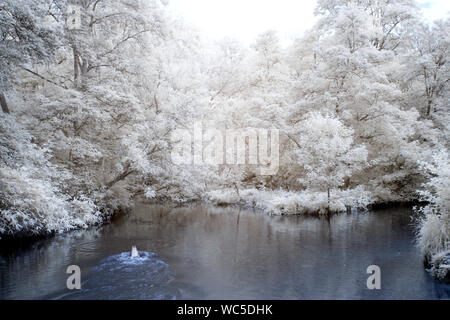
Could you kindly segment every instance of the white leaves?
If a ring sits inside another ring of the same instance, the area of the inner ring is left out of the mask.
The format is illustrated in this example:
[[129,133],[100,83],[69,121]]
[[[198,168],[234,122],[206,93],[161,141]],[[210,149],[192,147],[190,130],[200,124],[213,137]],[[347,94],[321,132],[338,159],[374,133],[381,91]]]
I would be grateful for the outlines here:
[[[327,193],[315,190],[308,190],[297,192],[289,192],[282,190],[260,190],[252,188],[240,190],[238,197],[236,190],[232,188],[215,190],[206,192],[206,199],[213,204],[241,204],[259,209],[266,213],[274,215],[319,214],[326,214],[328,202]],[[330,205],[330,209],[334,212],[346,212],[347,206],[362,210],[366,209],[374,200],[371,193],[367,191],[362,187],[346,190],[337,190],[332,196]]]
[[19,233],[26,235],[58,232],[62,230],[65,231],[102,222],[102,217],[97,212],[96,206],[91,201],[80,198],[70,201],[67,197],[63,196],[50,180],[44,180],[46,177],[35,178],[31,177],[29,172],[22,168],[18,170],[6,168],[0,168],[0,180],[2,180],[2,186],[0,189],[0,196],[2,199],[0,209],[0,227],[6,231],[5,233],[11,235],[15,235]]
[[30,2],[21,0],[3,0],[0,5],[0,71],[0,92],[13,83],[12,79],[10,78],[11,74],[24,64],[32,62],[49,62],[53,55],[54,51],[60,40],[56,37],[58,30],[50,29],[49,26],[42,23],[46,13],[41,10],[42,6],[48,6],[48,1],[44,0],[39,0]]
[[[323,212],[328,204],[326,189],[333,189],[330,206],[333,211],[344,211],[346,205],[365,207],[375,198],[379,201],[413,199],[418,183],[426,176],[416,164],[430,157],[430,149],[443,149],[448,131],[448,83],[448,21],[430,29],[410,28],[415,14],[409,0],[390,1],[318,0],[318,13],[323,15],[317,25],[291,48],[283,49],[275,32],[264,32],[249,49],[230,39],[207,45],[201,42],[198,35],[182,22],[167,15],[160,1],[117,0],[97,3],[96,10],[85,10],[92,23],[78,33],[68,32],[66,42],[57,53],[58,63],[44,66],[35,63],[32,68],[46,78],[64,85],[58,87],[32,74],[18,74],[22,84],[8,98],[13,104],[14,116],[0,115],[0,167],[3,181],[0,230],[8,233],[31,228],[34,232],[61,231],[98,223],[105,214],[128,204],[135,195],[141,194],[150,199],[170,199],[181,202],[206,198],[215,203],[224,202],[251,204],[272,213]],[[276,128],[284,133],[280,138],[280,170],[276,176],[260,177],[251,165],[234,166],[178,165],[171,162],[171,131],[191,127],[198,120],[215,129]],[[9,15],[0,10],[0,32],[12,32],[17,24],[29,39],[7,47],[8,36],[0,43],[0,79],[0,90],[15,66],[28,61],[42,61],[47,56],[45,39],[38,39]],[[433,203],[428,207],[430,212],[445,207],[448,200],[446,161],[441,159],[430,168],[430,182],[422,196]],[[0,6],[12,8],[30,19],[31,24],[40,27],[41,11],[24,10],[11,0],[6,0]],[[422,110],[429,97],[439,119],[421,120],[418,110]],[[74,47],[77,51],[81,73],[77,87],[74,80]],[[29,52],[33,49],[40,53],[36,56]],[[442,130],[433,128],[437,123]]]
[[450,160],[447,151],[442,151],[435,154],[429,163],[422,163],[422,169],[430,174],[429,182],[424,185],[425,189],[419,190],[422,201],[429,202],[426,206],[415,209],[421,214],[419,221],[417,232],[417,242],[424,256],[430,258],[434,255],[450,250]]
[[148,199],[152,199],[156,197],[157,195],[156,191],[152,188],[151,187],[147,187],[145,190],[145,192],[144,196]]
[[329,116],[324,116],[317,112],[313,112],[306,115],[304,120],[298,124],[298,140],[299,146],[296,152],[299,164],[306,170],[306,176],[299,178],[299,182],[311,188],[336,188],[344,184],[344,177],[349,177],[355,172],[362,169],[367,159],[367,152],[364,146],[353,146],[353,130],[345,126],[339,119]]

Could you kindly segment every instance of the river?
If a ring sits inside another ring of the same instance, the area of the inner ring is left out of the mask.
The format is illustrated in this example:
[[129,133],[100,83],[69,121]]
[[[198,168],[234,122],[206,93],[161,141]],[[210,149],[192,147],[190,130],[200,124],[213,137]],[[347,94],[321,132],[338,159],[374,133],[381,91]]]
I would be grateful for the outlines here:
[[[204,205],[195,205],[183,208],[172,208],[168,206],[138,204],[132,213],[115,218],[110,224],[88,230],[76,231],[27,244],[15,245],[0,243],[0,299],[450,299],[450,286],[434,282],[424,269],[420,253],[414,245],[411,209],[402,207],[374,211],[335,215],[329,218],[297,216],[270,216],[250,210],[234,208],[216,208]],[[66,285],[68,265],[78,265],[81,271],[81,290],[68,290]],[[369,290],[366,284],[368,276],[367,267],[375,264],[381,269],[381,290]],[[132,246],[137,246],[141,256],[136,260],[128,256]]]

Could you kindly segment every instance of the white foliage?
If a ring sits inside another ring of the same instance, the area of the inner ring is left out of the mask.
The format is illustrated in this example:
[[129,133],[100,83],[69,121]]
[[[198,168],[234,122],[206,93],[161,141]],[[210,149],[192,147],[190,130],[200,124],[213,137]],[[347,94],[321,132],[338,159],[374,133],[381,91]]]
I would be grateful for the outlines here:
[[306,115],[305,120],[299,123],[299,136],[298,140],[299,146],[297,153],[299,163],[305,170],[307,174],[303,177],[299,178],[299,182],[310,188],[322,189],[322,191],[329,189],[340,187],[344,184],[344,178],[349,177],[356,171],[363,169],[367,159],[367,152],[364,146],[354,146],[353,130],[346,127],[340,120],[330,116],[323,116],[317,112]]
[[53,179],[57,174],[57,169],[48,160],[44,151],[40,149],[31,142],[29,134],[9,116],[0,113],[0,147],[2,151],[0,159],[0,235],[14,236],[20,234],[25,236],[67,231],[77,228],[84,228],[90,225],[101,223],[103,219],[94,203],[85,197],[81,197],[73,199],[62,193]]
[[450,160],[447,152],[441,152],[434,155],[432,162],[423,164],[424,169],[428,171],[431,176],[430,181],[424,185],[425,189],[420,191],[422,201],[428,202],[427,206],[416,208],[421,216],[419,221],[417,237],[418,244],[424,256],[431,260],[434,255],[450,250]]
[[[217,190],[206,192],[207,200],[215,204],[227,204],[225,205],[239,204],[260,209],[264,212],[275,215],[318,214],[327,214],[327,193],[313,190],[307,190],[299,192],[289,192],[281,190],[268,190],[246,189],[240,190],[238,195],[235,189],[227,189],[223,190]],[[346,212],[348,207],[363,210],[373,203],[372,195],[360,187],[358,189],[338,191],[333,195],[331,203],[331,209],[335,212]]]
[[[116,211],[125,210],[139,195],[153,201],[168,200],[181,203],[203,200],[218,204],[238,204],[256,207],[272,214],[303,214],[345,211],[347,207],[364,208],[373,203],[416,200],[419,196],[430,204],[423,209],[419,241],[425,255],[448,249],[448,157],[439,156],[432,165],[420,166],[433,154],[448,147],[449,20],[440,22],[429,28],[422,24],[416,7],[411,0],[376,1],[366,0],[318,0],[318,24],[289,48],[283,48],[275,31],[263,32],[248,49],[232,39],[207,44],[184,22],[169,15],[164,1],[82,1],[83,20],[92,22],[77,30],[64,29],[63,17],[66,1],[43,0],[21,1],[5,0],[0,5],[0,92],[12,87],[7,93],[12,115],[1,115],[0,131],[0,234],[39,233],[59,232],[99,223]],[[171,133],[177,129],[190,129],[196,121],[218,130],[254,128],[280,129],[280,168],[275,176],[261,176],[253,165],[175,165],[171,159]],[[417,190],[426,180],[425,190],[418,194]]]

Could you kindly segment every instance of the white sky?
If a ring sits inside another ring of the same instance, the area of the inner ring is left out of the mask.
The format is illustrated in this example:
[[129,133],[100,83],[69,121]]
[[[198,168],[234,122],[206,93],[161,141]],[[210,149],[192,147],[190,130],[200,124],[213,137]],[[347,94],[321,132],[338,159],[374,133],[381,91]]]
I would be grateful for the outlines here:
[[[249,44],[261,33],[270,29],[276,30],[282,40],[283,44],[288,44],[292,39],[301,34],[306,30],[314,25],[315,19],[313,12],[316,4],[316,0],[169,0],[169,7],[179,15],[183,16],[185,20],[191,23],[205,36],[210,39],[216,40],[226,37],[238,39],[245,44]],[[450,0],[417,0],[424,11],[425,17],[429,20],[444,18],[450,10]]]
[[450,14],[450,1],[448,0],[417,0],[417,1],[422,8],[424,15],[427,20],[431,21],[444,18]]

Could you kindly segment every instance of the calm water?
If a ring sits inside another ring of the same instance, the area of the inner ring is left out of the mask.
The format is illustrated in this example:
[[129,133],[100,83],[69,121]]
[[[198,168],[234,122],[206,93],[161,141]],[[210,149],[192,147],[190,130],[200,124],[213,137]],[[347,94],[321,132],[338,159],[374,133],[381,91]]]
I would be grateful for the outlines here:
[[[274,217],[235,208],[220,209],[203,206],[178,209],[139,205],[132,214],[118,218],[112,224],[94,229],[70,233],[17,248],[7,248],[0,242],[0,299],[237,299],[450,299],[450,287],[433,282],[422,266],[421,256],[414,246],[409,208],[398,208],[373,212],[334,216],[330,219],[309,217]],[[79,265],[82,273],[82,290],[74,292],[66,289],[66,270],[69,265]],[[374,264],[381,267],[381,290],[367,290],[367,267]],[[140,259],[131,259],[128,252],[135,244],[141,253]]]

